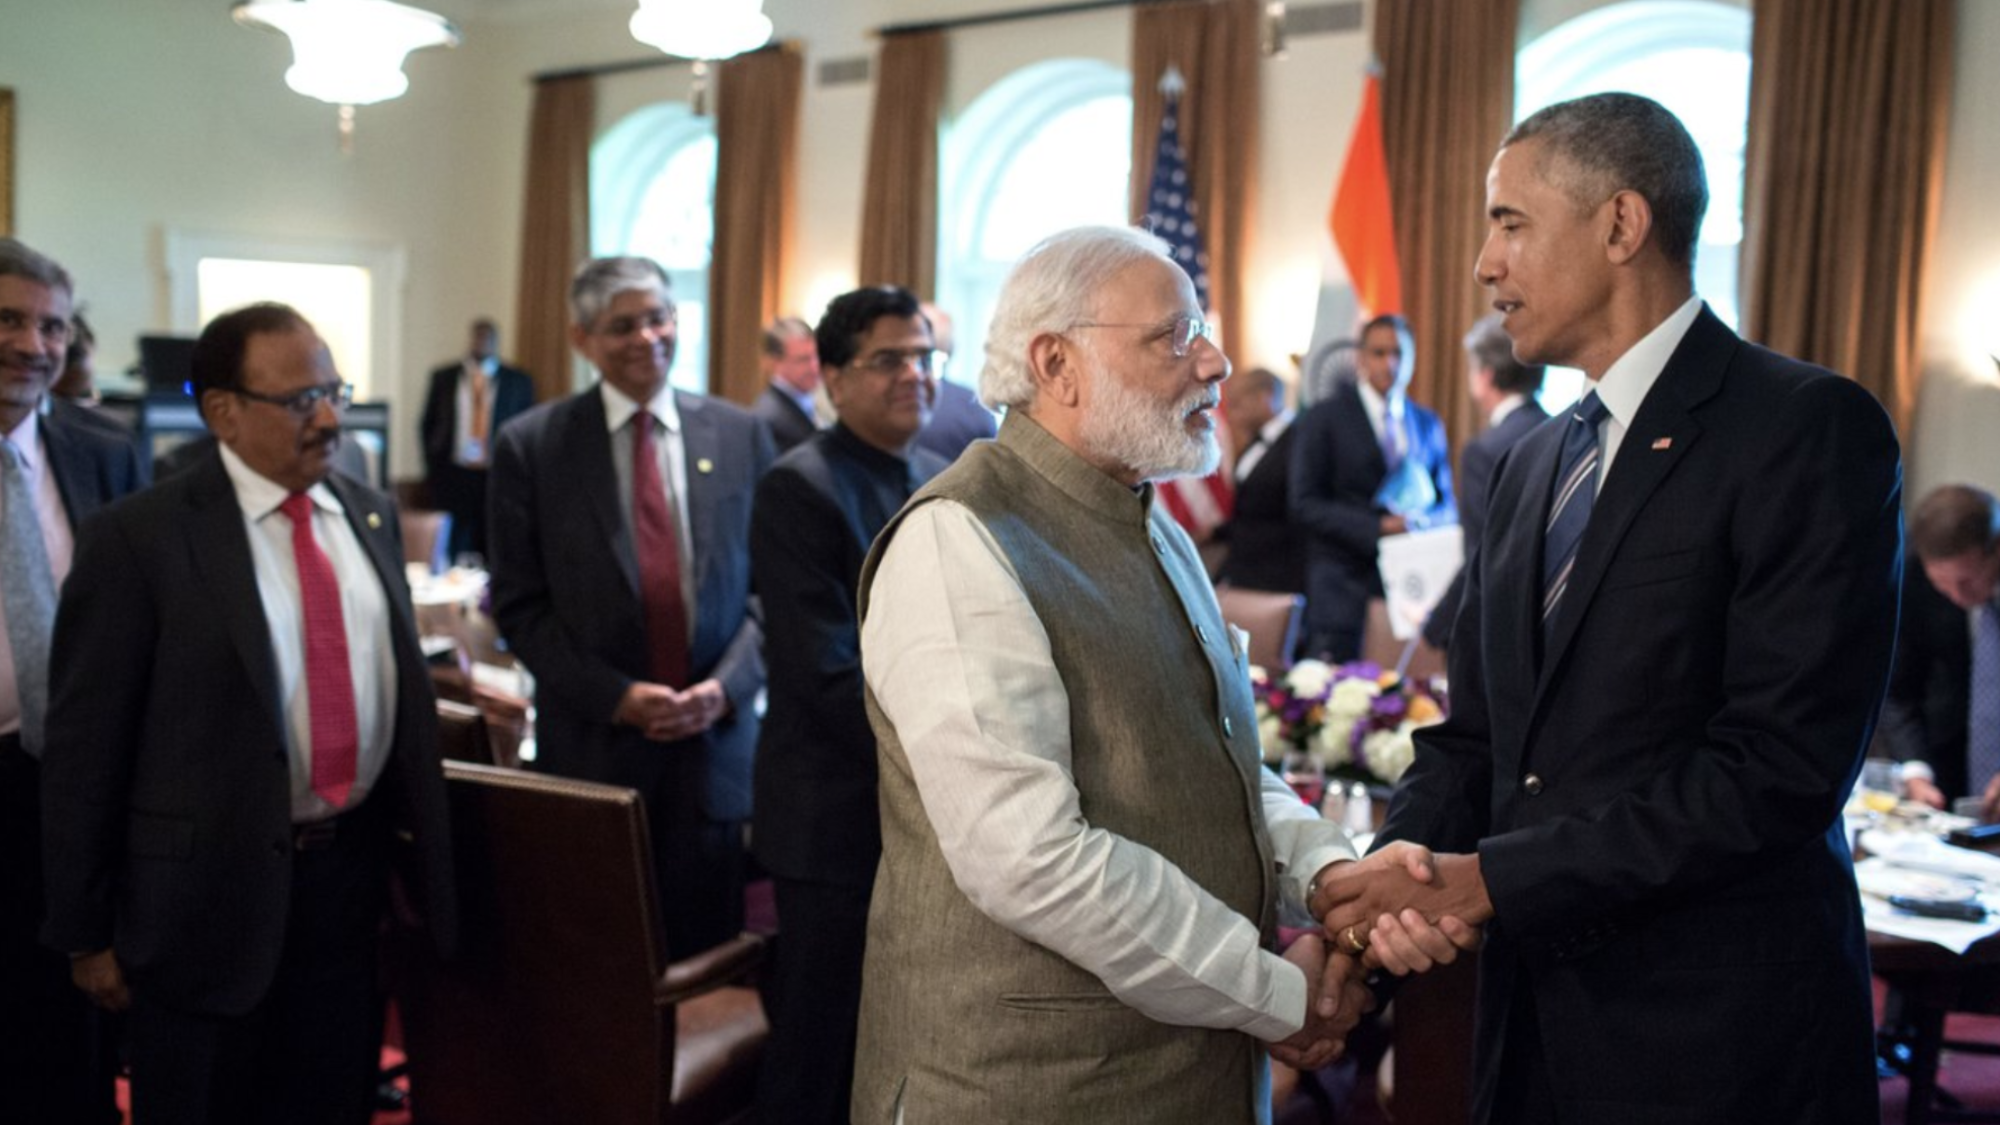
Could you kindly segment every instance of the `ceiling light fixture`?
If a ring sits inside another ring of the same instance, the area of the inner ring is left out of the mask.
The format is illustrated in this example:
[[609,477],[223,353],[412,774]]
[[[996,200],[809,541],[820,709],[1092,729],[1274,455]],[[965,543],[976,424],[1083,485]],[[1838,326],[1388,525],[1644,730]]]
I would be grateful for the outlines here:
[[440,15],[389,0],[238,0],[231,12],[238,23],[284,33],[291,43],[295,60],[284,76],[294,92],[340,106],[343,149],[351,146],[354,107],[397,98],[408,90],[408,80],[401,67],[410,52],[424,48],[456,46],[462,39],[457,27]]
[[761,47],[771,40],[773,22],[762,13],[762,0],[641,0],[628,25],[634,38],[665,53],[693,61],[693,79],[690,98],[694,114],[706,114],[707,62],[726,59]]

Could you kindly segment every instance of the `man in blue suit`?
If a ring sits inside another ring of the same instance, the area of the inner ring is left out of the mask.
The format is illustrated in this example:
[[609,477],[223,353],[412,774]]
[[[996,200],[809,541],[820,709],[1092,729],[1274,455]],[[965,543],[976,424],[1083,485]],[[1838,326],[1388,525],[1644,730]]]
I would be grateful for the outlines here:
[[1694,247],[1708,195],[1699,149],[1671,112],[1634,94],[1600,94],[1540,110],[1508,134],[1487,175],[1489,234],[1476,266],[1521,360],[1580,367],[1590,387],[1579,407],[1522,439],[1497,466],[1484,542],[1471,563],[1450,657],[1451,717],[1422,733],[1379,840],[1421,843],[1438,853],[1429,885],[1328,873],[1315,904],[1343,945],[1412,968],[1401,929],[1449,918],[1488,926],[1480,967],[1473,1081],[1476,1122],[1726,1123],[1775,1120],[1862,1125],[1878,1120],[1867,946],[1841,813],[1876,723],[1894,645],[1901,560],[1901,468],[1895,433],[1881,405],[1854,381],[1741,341],[1693,293]]
[[1297,421],[1290,465],[1290,507],[1293,521],[1308,538],[1306,581],[1306,652],[1342,662],[1360,654],[1369,599],[1384,596],[1377,563],[1380,538],[1455,522],[1447,437],[1438,415],[1408,399],[1405,391],[1414,365],[1414,347],[1408,325],[1399,315],[1382,315],[1366,323],[1359,339],[1357,379],[1338,384],[1328,398],[1312,407]]
[[647,258],[605,258],[586,263],[571,285],[571,343],[603,376],[598,386],[521,415],[499,435],[492,472],[489,521],[494,612],[506,641],[536,678],[538,767],[546,772],[633,787],[646,802],[672,957],[684,957],[736,935],[742,923],[742,826],[751,811],[751,769],[759,726],[752,705],[764,682],[760,626],[749,592],[748,533],[754,485],[776,456],[765,424],[734,405],[672,389],[666,377],[675,353],[676,321],[665,273]]
[[[1522,363],[1514,356],[1512,340],[1506,334],[1497,313],[1481,318],[1465,337],[1469,394],[1488,427],[1464,447],[1460,460],[1457,495],[1464,554],[1469,559],[1485,531],[1488,499],[1495,467],[1504,452],[1549,417],[1536,398],[1545,377],[1543,365]],[[1425,640],[1442,651],[1449,648],[1452,626],[1462,595],[1465,571],[1462,567],[1438,602],[1422,629]]]

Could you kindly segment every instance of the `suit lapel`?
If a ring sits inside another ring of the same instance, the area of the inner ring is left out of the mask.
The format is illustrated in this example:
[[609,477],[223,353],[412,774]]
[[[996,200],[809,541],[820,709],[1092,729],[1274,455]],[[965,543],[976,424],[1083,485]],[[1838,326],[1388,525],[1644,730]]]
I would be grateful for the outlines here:
[[337,474],[329,474],[326,483],[339,500],[351,528],[364,549],[382,587],[392,620],[392,639],[414,634],[415,626],[403,576],[403,564],[397,543],[397,536],[389,524],[397,517],[382,497]]
[[[1348,409],[1342,411],[1341,418],[1345,432],[1338,435],[1339,442],[1350,448],[1360,449],[1371,471],[1378,479],[1387,475],[1388,465],[1382,449],[1382,438],[1375,430],[1357,383],[1351,382],[1343,385],[1340,391],[1348,400]],[[1385,418],[1385,425],[1391,421]]]
[[74,440],[69,430],[55,418],[53,412],[39,419],[50,467],[54,474],[58,492],[73,532],[102,505],[103,490],[98,481],[98,466],[84,447]]
[[629,449],[619,449],[608,431],[601,388],[594,387],[578,395],[565,420],[566,431],[557,447],[565,462],[560,469],[569,479],[564,495],[587,508],[601,538],[610,545],[627,584],[627,591],[636,599],[639,588],[636,552],[628,522],[620,511],[620,492],[615,457],[630,457]]
[[[1547,687],[1550,675],[1576,634],[1623,538],[1650,498],[1698,440],[1703,431],[1693,411],[1717,391],[1739,340],[1704,307],[1646,396],[1622,440],[1613,463],[1596,498],[1541,666],[1541,687]],[[1545,492],[1540,505],[1545,523],[1548,500]]]
[[675,391],[675,398],[682,425],[682,442],[685,461],[684,476],[686,483],[687,524],[691,541],[687,548],[699,591],[709,562],[706,546],[717,541],[713,531],[716,501],[715,472],[722,459],[719,434],[713,418],[700,398]]
[[217,449],[213,447],[185,471],[191,478],[188,493],[189,517],[181,526],[195,573],[200,577],[202,592],[224,622],[275,737],[282,737],[286,726],[280,703],[280,689],[269,624],[265,617],[247,537],[245,517]]

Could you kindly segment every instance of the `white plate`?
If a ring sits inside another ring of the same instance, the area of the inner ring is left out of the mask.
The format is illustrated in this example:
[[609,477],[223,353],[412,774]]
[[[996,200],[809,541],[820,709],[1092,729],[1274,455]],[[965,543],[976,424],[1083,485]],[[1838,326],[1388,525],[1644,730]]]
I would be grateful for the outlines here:
[[1976,897],[1979,888],[1971,881],[1932,873],[1895,868],[1887,866],[1864,865],[1857,868],[1856,877],[1861,890],[1865,893],[1885,899],[1898,896],[1936,901],[1957,902],[1970,901]]

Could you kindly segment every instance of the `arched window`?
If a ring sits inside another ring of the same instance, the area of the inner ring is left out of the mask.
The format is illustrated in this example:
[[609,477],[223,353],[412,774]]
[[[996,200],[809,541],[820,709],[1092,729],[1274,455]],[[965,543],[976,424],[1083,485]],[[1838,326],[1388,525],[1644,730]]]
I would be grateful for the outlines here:
[[659,103],[628,114],[594,143],[591,155],[592,252],[596,255],[632,254],[653,258],[668,272],[677,310],[678,332],[677,355],[670,375],[673,386],[702,394],[708,390],[707,303],[713,227],[713,196],[717,153],[713,118],[694,115],[685,103]]
[[946,376],[976,387],[983,360],[984,336],[1006,273],[1022,254],[1048,234],[1079,225],[1127,223],[1132,113],[1129,74],[1102,61],[1058,58],[1017,70],[984,93],[951,125],[943,139],[939,304],[952,314],[957,329],[956,359]]
[[[1743,173],[1748,114],[1751,16],[1747,8],[1709,0],[1625,0],[1563,22],[1522,49],[1517,60],[1516,120],[1552,103],[1603,91],[1626,91],[1654,99],[1676,114],[1688,129],[1703,154],[1711,200],[1696,248],[1695,288],[1721,319],[1733,326],[1739,322],[1738,267],[1742,228]],[[1545,406],[1559,407],[1575,400],[1581,392],[1582,376],[1570,369],[1552,369],[1542,395]]]

